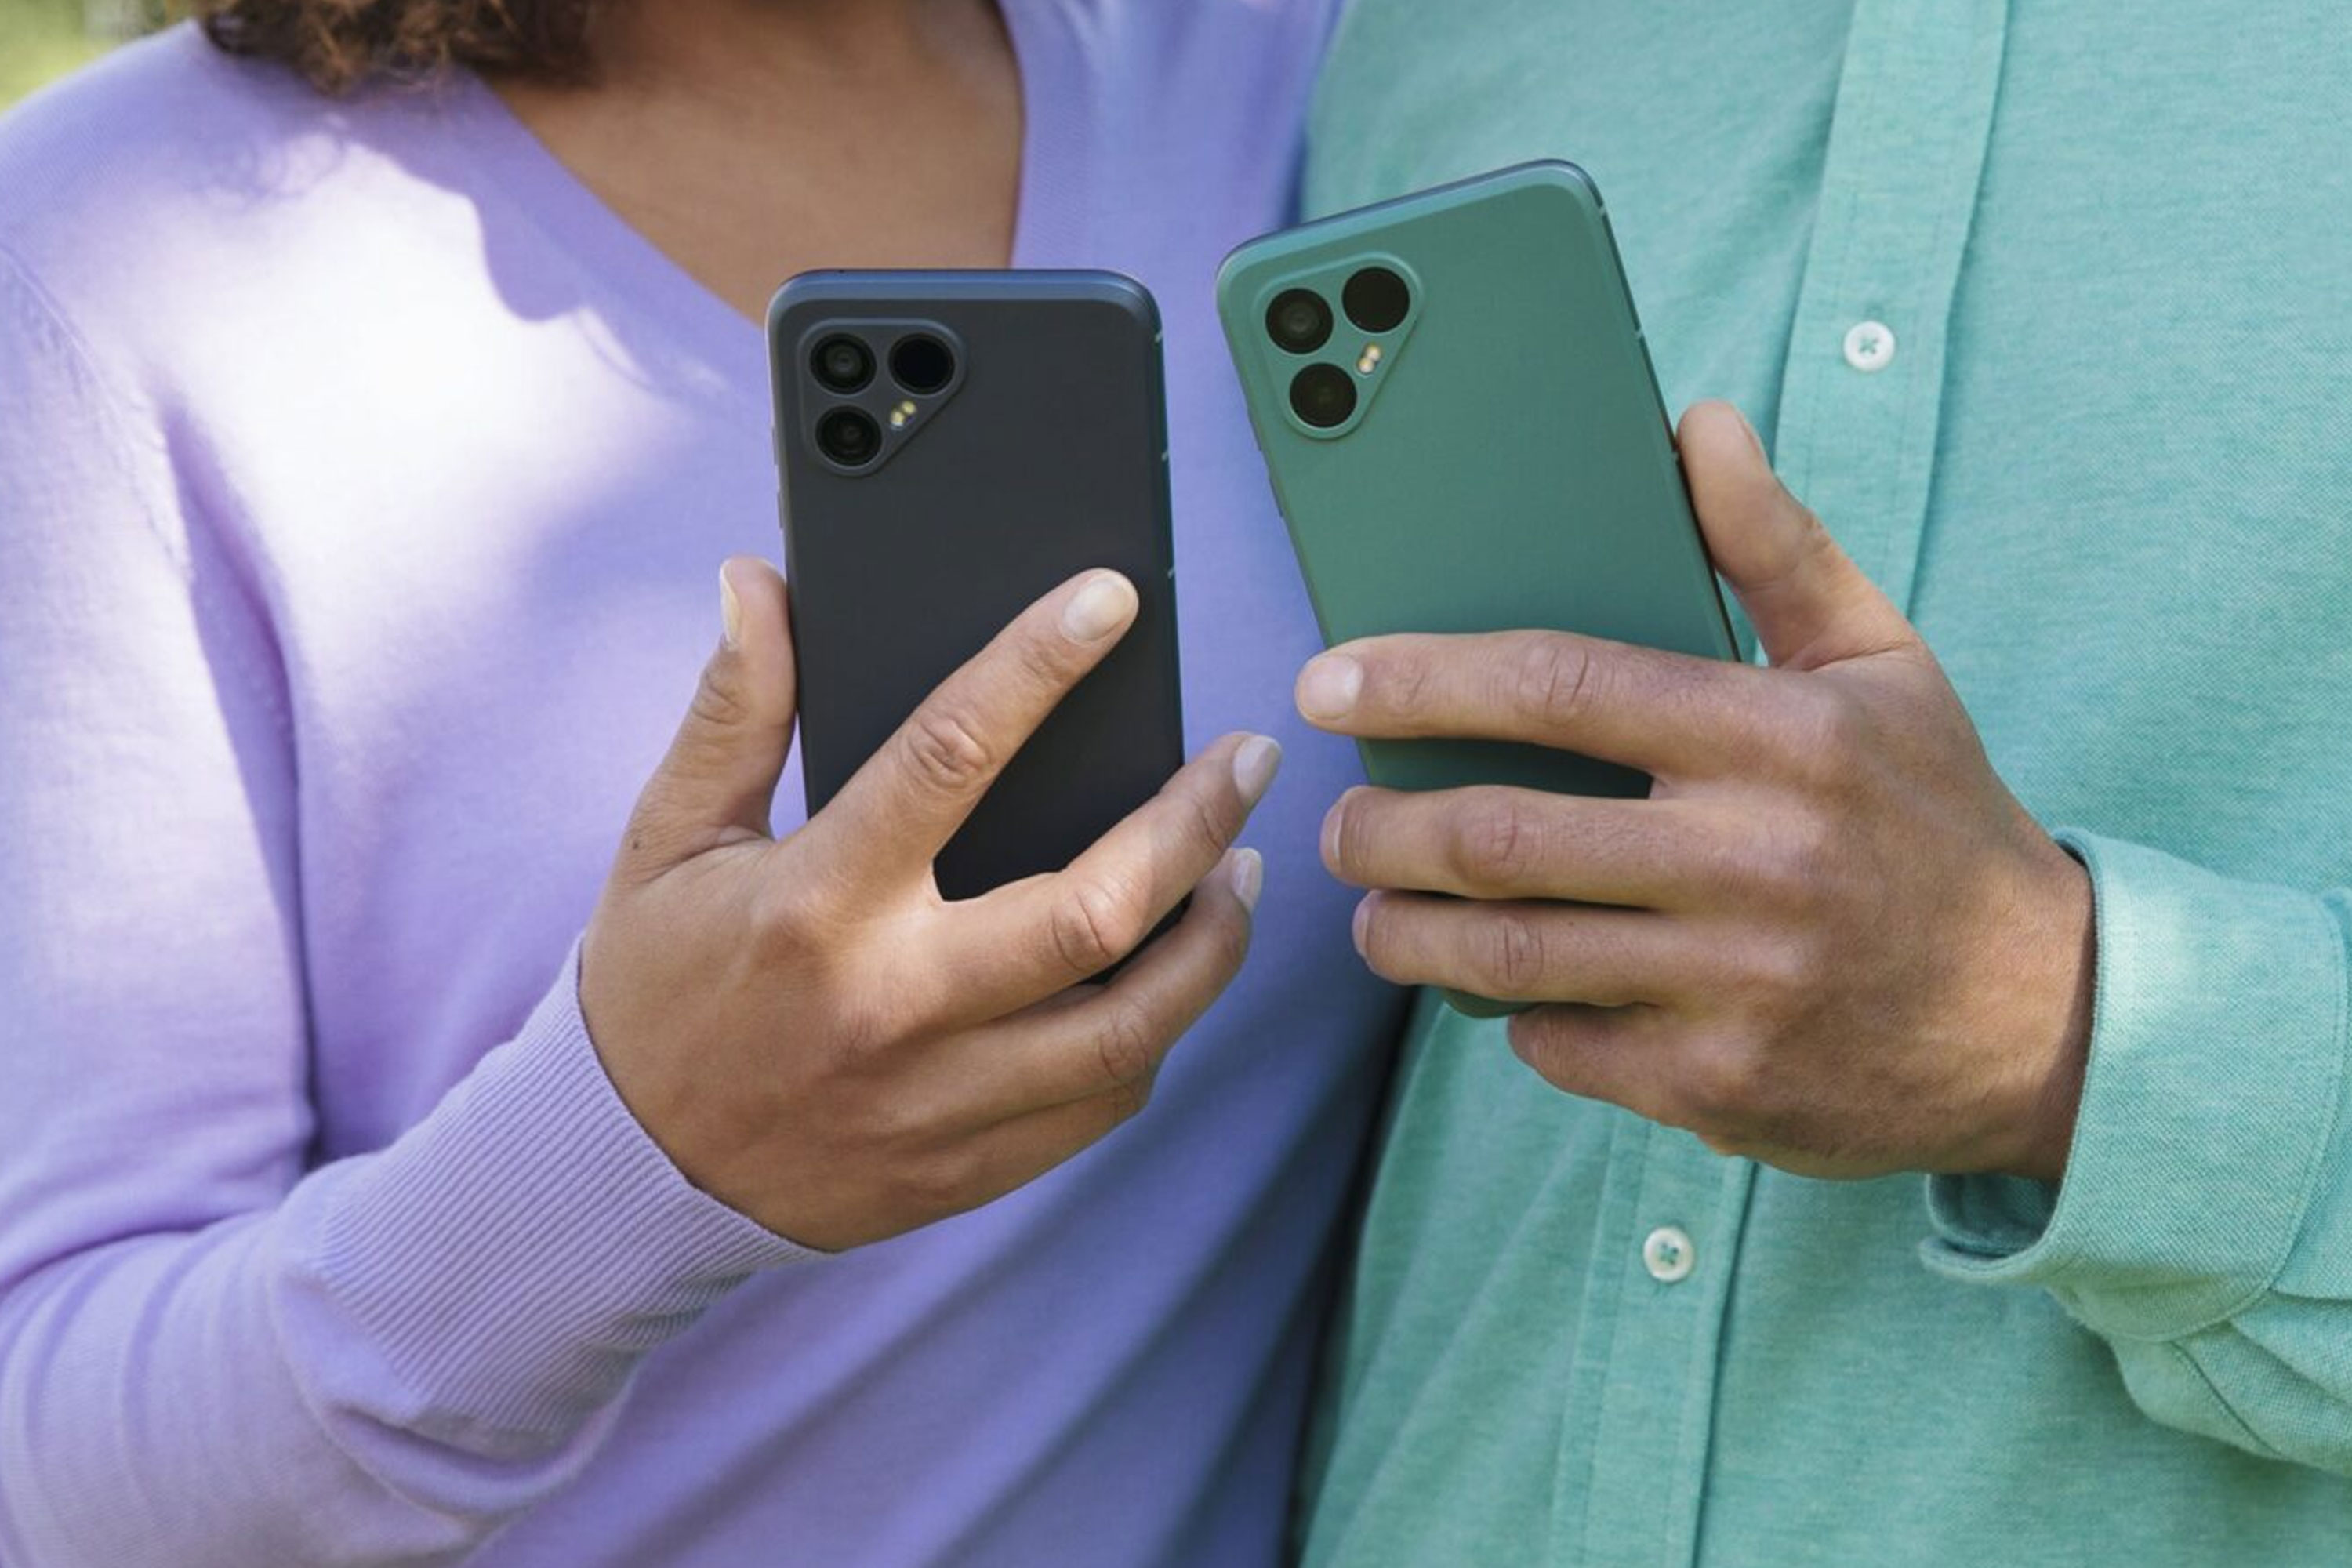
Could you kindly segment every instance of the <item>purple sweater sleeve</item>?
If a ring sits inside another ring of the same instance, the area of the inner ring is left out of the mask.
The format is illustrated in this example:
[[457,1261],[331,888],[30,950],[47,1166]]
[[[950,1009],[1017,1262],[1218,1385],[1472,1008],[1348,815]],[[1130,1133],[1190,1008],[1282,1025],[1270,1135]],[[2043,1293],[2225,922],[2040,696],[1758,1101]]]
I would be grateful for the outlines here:
[[0,1560],[13,1565],[452,1560],[577,1471],[595,1448],[638,1361],[748,1274],[802,1254],[687,1184],[617,1100],[583,1029],[569,963],[533,1015],[406,1133],[379,1151],[310,1171],[306,996],[299,899],[296,770],[269,622],[235,548],[193,513],[173,462],[172,422],[86,353],[30,277],[0,256]]

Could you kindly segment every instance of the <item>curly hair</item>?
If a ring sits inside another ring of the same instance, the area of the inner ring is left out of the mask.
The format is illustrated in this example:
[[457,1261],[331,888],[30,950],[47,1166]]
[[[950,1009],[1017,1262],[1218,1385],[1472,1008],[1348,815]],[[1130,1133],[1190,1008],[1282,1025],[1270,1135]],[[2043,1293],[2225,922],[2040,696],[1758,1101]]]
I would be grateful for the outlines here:
[[602,0],[185,0],[214,45],[231,54],[274,60],[289,66],[321,92],[338,95],[371,79],[425,79],[455,65],[493,73],[565,80],[580,80],[588,71],[587,28]]

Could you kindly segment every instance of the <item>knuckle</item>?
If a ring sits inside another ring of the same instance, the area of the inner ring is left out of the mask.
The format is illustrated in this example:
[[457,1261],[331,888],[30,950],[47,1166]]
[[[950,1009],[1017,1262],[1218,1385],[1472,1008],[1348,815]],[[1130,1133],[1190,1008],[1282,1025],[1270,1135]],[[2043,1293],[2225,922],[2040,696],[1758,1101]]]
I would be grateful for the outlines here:
[[1478,802],[1462,818],[1454,847],[1457,871],[1473,889],[1496,889],[1519,885],[1534,871],[1543,846],[1541,829],[1525,805],[1507,796],[1491,796]]
[[1786,825],[1780,853],[1784,875],[1790,879],[1793,888],[1808,904],[1817,903],[1832,879],[1842,836],[1840,828],[1827,816],[1817,812],[1800,813]]
[[1685,1124],[1725,1137],[1754,1120],[1767,1083],[1763,1052],[1737,1040],[1718,1040],[1687,1053],[1684,1060],[1679,1100],[1687,1117]]
[[1760,833],[1749,851],[1749,876],[1766,890],[1772,903],[1800,914],[1819,906],[1830,874],[1838,837],[1837,830],[1824,816],[1808,809],[1779,814],[1769,831]]
[[1491,910],[1481,922],[1481,934],[1475,965],[1476,973],[1492,994],[1515,996],[1531,994],[1542,978],[1546,969],[1546,945],[1540,930],[1526,914],[1512,910]]
[[1330,868],[1334,872],[1361,870],[1370,865],[1373,807],[1360,784],[1345,792],[1329,810],[1327,833]]
[[1368,686],[1376,679],[1380,703],[1394,720],[1413,721],[1423,717],[1433,700],[1433,670],[1431,661],[1425,658],[1408,656],[1367,660]]
[[868,1074],[894,1055],[894,1048],[917,1031],[907,1020],[912,1010],[880,987],[864,985],[834,1005],[843,1059],[864,1074]]
[[1068,644],[1056,635],[1018,636],[1012,648],[1013,663],[1024,680],[1035,688],[1057,690],[1071,684],[1078,667]]
[[1580,643],[1552,634],[1533,634],[1525,640],[1507,668],[1507,698],[1517,710],[1532,717],[1548,729],[1573,728],[1590,711],[1597,695],[1599,668],[1590,650]]
[[1874,715],[1862,698],[1843,688],[1832,686],[1825,701],[1821,722],[1824,749],[1843,759],[1853,759],[1867,751],[1873,739]]
[[889,1058],[889,1047],[904,1037],[906,1029],[883,1002],[873,998],[871,986],[831,986],[837,995],[826,1004],[830,1023],[824,1041],[814,1048],[822,1053],[817,1065],[832,1078],[867,1087]]
[[1185,830],[1195,850],[1213,855],[1223,851],[1237,830],[1222,797],[1213,797],[1206,792],[1194,791],[1187,793],[1183,808]]
[[1750,828],[1736,833],[1715,833],[1696,829],[1684,837],[1689,858],[1683,880],[1687,889],[1703,889],[1717,908],[1748,910],[1778,903],[1782,890],[1782,865],[1766,836]]
[[1147,1016],[1131,1003],[1110,1005],[1094,1037],[1098,1060],[1108,1083],[1117,1090],[1149,1078],[1158,1059],[1159,1035]]
[[750,915],[754,940],[762,954],[778,957],[794,956],[817,944],[817,925],[807,892],[801,887],[773,880],[763,883],[752,892]]
[[974,1152],[963,1145],[949,1145],[896,1163],[904,1199],[919,1213],[946,1215],[971,1207],[986,1195],[980,1189],[982,1163]]
[[1146,913],[1140,896],[1129,888],[1106,879],[1081,883],[1056,905],[1051,923],[1051,935],[1058,959],[1076,977],[1082,978],[1099,973],[1134,948],[1143,939]]
[[[897,1152],[919,1147],[938,1130],[937,1110],[915,1096],[903,1092],[866,1095],[850,1121],[861,1142],[870,1149]],[[853,1059],[848,1069],[866,1076],[862,1054]]]
[[927,787],[940,794],[961,795],[978,786],[992,771],[995,756],[968,713],[955,707],[934,702],[918,710],[901,731],[900,756],[908,773]]
[[1800,547],[1808,557],[1817,560],[1824,556],[1835,556],[1839,548],[1817,510],[1790,496],[1794,510]]
[[1588,1066],[1576,1047],[1576,1037],[1555,1010],[1540,1008],[1515,1016],[1507,1025],[1507,1037],[1514,1055],[1528,1068],[1554,1087],[1570,1093],[1585,1094],[1596,1088]]
[[753,716],[752,704],[737,673],[722,669],[715,664],[704,668],[689,703],[689,714],[694,721],[706,727],[729,731],[749,723]]
[[1835,944],[1813,936],[1797,935],[1756,943],[1748,949],[1745,966],[1760,1023],[1774,1030],[1788,1026],[1803,1016],[1811,998],[1819,996],[1839,963]]
[[1541,1010],[1515,1015],[1507,1025],[1507,1039],[1514,1055],[1528,1067],[1548,1079],[1553,1079],[1552,1064],[1557,1053],[1558,1041],[1545,1014]]
[[1800,774],[1807,783],[1834,791],[1851,783],[1870,740],[1870,713],[1862,700],[1843,689],[1819,682],[1807,682],[1807,693],[1789,731],[1797,743]]
[[671,789],[666,778],[656,775],[641,795],[625,826],[615,868],[626,872],[628,880],[635,884],[649,881],[691,854],[691,847],[674,825],[683,815],[672,807]]
[[1252,942],[1252,922],[1246,918],[1222,910],[1213,914],[1187,916],[1190,921],[1209,920],[1211,923],[1202,945],[1183,963],[1183,972],[1178,982],[1188,995],[1213,997],[1229,984],[1245,963]]
[[1778,501],[1790,521],[1786,544],[1777,552],[1773,569],[1766,574],[1765,586],[1777,588],[1797,578],[1800,574],[1820,563],[1825,554],[1835,552],[1834,541],[1817,512],[1793,495],[1783,490]]

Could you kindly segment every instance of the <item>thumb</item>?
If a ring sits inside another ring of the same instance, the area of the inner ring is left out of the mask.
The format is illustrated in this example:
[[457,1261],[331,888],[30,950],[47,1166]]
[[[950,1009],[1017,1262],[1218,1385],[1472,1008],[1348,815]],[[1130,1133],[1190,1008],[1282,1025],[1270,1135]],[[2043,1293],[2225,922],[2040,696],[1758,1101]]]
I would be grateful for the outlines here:
[[1746,418],[1727,402],[1702,402],[1686,410],[1677,434],[1684,470],[1709,555],[1745,608],[1773,666],[1807,669],[1885,651],[1916,638],[1908,622],[1840,548],[1816,517],[1780,484]]
[[783,581],[772,566],[754,557],[733,557],[719,569],[722,637],[704,668],[686,716],[640,798],[630,826],[624,859],[654,875],[720,845],[769,835],[769,808],[789,747],[795,713],[795,668]]

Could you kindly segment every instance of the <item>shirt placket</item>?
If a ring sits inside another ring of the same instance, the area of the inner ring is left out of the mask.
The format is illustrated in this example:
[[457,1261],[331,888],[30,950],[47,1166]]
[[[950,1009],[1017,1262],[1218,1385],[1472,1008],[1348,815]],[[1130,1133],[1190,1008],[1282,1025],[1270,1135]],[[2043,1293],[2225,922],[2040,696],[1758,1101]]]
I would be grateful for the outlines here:
[[1717,1156],[1689,1133],[1643,1123],[1623,1117],[1612,1141],[1567,1405],[1551,1561],[1560,1563],[1650,1565],[1688,1563],[1694,1546],[1721,1331],[1755,1166]]
[[1857,0],[1836,101],[1816,219],[1787,353],[1773,454],[1782,477],[1900,607],[1910,604],[1926,516],[1946,376],[1947,328],[1984,166],[2006,36],[2007,0]]
[[[1897,604],[1908,605],[1923,534],[1945,380],[1946,331],[1981,178],[2006,34],[2007,0],[1857,0],[1837,95],[1818,212],[1788,346],[1773,454],[1780,473]],[[1563,1564],[1685,1565],[1696,1561],[1717,1377],[1755,1166],[1713,1155],[1695,1137],[1627,1121],[1613,1137],[1565,1415],[1551,1560]]]

